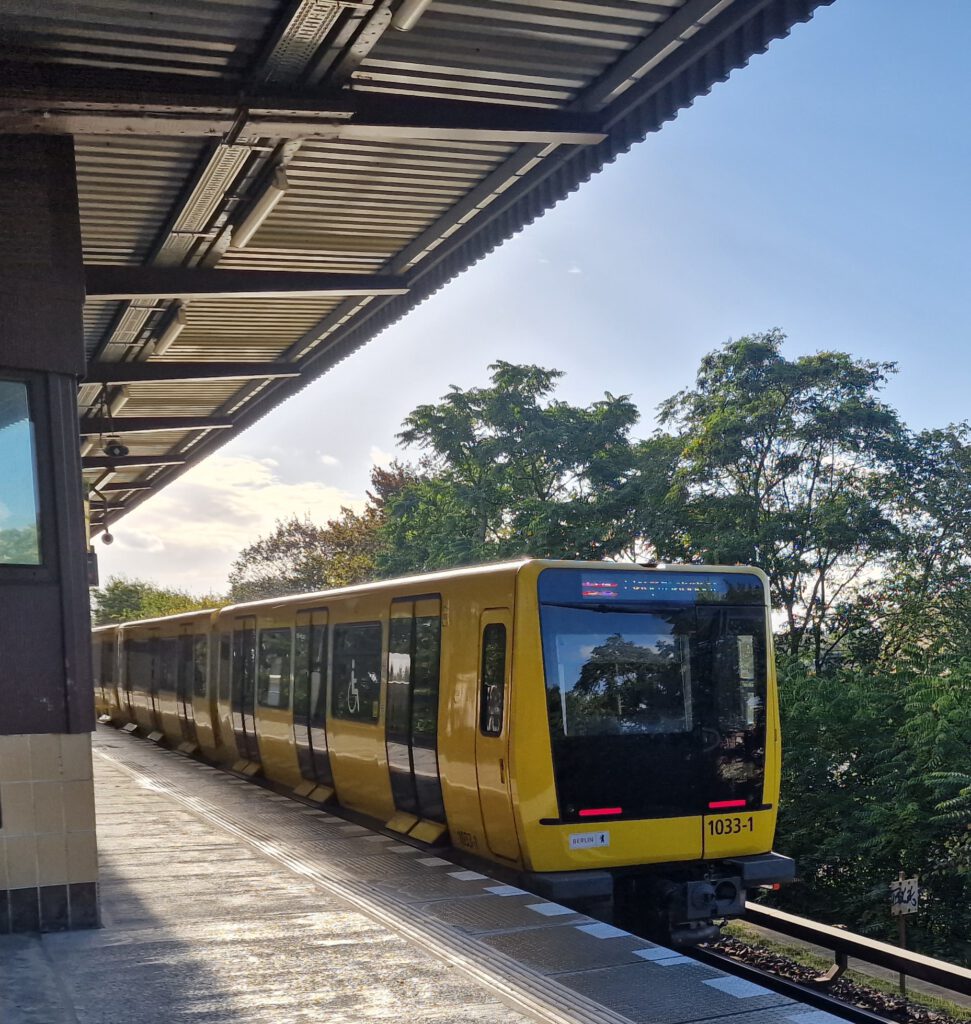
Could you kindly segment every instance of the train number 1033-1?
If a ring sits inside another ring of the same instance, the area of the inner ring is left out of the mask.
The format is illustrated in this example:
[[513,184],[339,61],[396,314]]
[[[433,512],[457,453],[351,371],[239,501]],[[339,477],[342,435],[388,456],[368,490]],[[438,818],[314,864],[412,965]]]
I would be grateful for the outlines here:
[[738,834],[744,832],[752,832],[754,827],[754,820],[752,816],[743,817],[733,816],[727,817],[708,818],[707,825],[709,834],[713,836],[722,836]]

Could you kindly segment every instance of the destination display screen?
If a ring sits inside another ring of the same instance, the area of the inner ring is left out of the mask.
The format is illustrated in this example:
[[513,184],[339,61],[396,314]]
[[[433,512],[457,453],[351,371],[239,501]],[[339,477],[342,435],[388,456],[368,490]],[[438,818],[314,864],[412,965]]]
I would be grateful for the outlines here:
[[653,603],[685,605],[714,604],[747,605],[763,605],[765,600],[763,585],[759,577],[750,573],[731,573],[648,570],[641,572],[553,568],[542,571],[539,580],[539,597],[543,603]]

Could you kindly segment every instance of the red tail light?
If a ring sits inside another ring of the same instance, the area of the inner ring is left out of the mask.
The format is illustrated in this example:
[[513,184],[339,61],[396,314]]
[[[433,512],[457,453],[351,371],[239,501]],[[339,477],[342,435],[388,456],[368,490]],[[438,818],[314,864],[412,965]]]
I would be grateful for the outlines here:
[[579,810],[579,817],[595,817],[621,815],[622,811],[622,807],[606,807],[604,808],[597,808],[583,809]]
[[746,806],[746,799],[736,800],[714,801],[708,804],[708,809],[724,809],[744,807]]

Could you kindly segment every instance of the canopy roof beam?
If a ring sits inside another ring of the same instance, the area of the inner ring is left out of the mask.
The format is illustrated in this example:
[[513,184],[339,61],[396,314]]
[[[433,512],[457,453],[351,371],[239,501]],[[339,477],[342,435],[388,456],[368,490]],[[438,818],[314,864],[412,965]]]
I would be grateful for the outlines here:
[[248,96],[227,92],[199,92],[197,82],[191,91],[175,75],[172,82],[154,80],[156,91],[147,88],[144,77],[121,71],[100,73],[93,83],[59,69],[55,79],[25,84],[0,64],[0,133],[193,137],[235,142],[247,138],[300,139],[312,138],[348,141],[438,140],[442,141],[595,145],[606,136],[595,114],[536,107],[413,97],[390,97],[375,93],[277,93]]
[[159,382],[194,381],[204,382],[215,379],[231,379],[248,380],[280,378],[294,378],[300,376],[300,369],[293,363],[139,361],[120,363],[95,363],[88,366],[83,383],[94,384],[150,383]]
[[164,466],[178,466],[185,465],[188,461],[187,457],[175,455],[130,455],[117,457],[99,456],[87,456],[82,458],[82,469],[102,469],[111,471]]
[[190,417],[170,416],[144,417],[111,417],[89,416],[80,419],[80,434],[87,435],[140,433],[210,429],[230,429],[233,425],[232,418],[213,416]]
[[228,298],[263,297],[267,298],[396,295],[408,294],[408,286],[399,277],[359,274],[334,274],[299,271],[235,270],[188,267],[87,265],[85,269],[86,294],[88,299],[111,300],[154,298],[159,299]]

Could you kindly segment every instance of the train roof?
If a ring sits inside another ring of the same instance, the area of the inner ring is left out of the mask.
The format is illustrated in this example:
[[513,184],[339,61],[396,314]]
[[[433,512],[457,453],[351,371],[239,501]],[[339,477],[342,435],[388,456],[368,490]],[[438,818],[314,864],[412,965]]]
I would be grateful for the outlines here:
[[365,593],[397,590],[403,587],[411,588],[416,585],[427,588],[446,581],[478,575],[507,572],[517,574],[526,566],[577,568],[583,566],[605,570],[703,572],[756,573],[767,585],[768,581],[763,571],[754,566],[675,563],[646,563],[525,558],[442,570],[324,590],[266,598],[255,601],[234,603],[211,609],[206,609],[100,627],[95,630],[152,626],[190,622],[204,616],[214,619],[224,616],[238,616],[243,613],[254,614],[269,610],[278,611],[291,607]]

